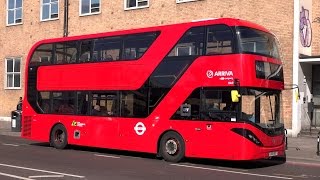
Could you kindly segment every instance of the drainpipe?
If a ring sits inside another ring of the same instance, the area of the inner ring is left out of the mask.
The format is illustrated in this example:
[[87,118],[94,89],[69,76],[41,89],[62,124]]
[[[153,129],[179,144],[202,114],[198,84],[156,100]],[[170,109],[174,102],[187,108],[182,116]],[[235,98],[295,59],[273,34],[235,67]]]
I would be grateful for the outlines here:
[[[292,68],[293,66],[292,73],[292,84],[299,84],[298,81],[299,58],[299,33],[300,13],[300,0],[295,0],[294,3],[294,21],[293,26],[294,24],[293,31],[293,61]],[[296,99],[296,90],[295,88],[292,92],[292,129],[288,129],[288,134],[292,136],[293,137],[297,137],[297,136],[301,129],[301,120],[299,116],[298,107],[300,106],[298,101]]]
[[69,0],[64,0],[64,24],[63,33],[63,37],[67,37],[68,35],[68,14],[69,10],[68,8],[69,4]]

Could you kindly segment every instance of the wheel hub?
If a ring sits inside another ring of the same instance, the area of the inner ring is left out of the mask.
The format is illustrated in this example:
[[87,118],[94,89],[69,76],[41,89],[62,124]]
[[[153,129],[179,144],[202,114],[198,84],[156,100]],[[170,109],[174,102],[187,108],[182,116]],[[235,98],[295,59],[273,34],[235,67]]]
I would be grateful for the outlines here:
[[64,141],[65,135],[63,131],[59,130],[55,132],[55,141],[59,143],[62,143]]
[[173,155],[177,153],[178,151],[178,142],[173,139],[168,140],[166,143],[166,147],[165,145],[166,149],[166,152],[171,155]]

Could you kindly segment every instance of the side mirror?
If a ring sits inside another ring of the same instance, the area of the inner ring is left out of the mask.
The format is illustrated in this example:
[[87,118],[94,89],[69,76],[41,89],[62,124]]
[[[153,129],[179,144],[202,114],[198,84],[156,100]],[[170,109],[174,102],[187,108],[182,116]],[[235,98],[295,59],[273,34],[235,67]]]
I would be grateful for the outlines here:
[[239,102],[239,99],[241,96],[238,91],[239,90],[232,90],[231,92],[231,96],[232,102]]

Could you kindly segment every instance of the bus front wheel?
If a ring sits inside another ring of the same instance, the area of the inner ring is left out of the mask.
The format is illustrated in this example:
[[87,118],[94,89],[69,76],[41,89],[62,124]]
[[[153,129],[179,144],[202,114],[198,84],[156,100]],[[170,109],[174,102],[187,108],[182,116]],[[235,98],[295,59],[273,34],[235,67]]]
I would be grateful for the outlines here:
[[178,162],[182,160],[184,158],[185,154],[185,147],[184,142],[182,138],[178,133],[174,132],[170,131],[172,132],[168,132],[162,136],[160,143],[160,154],[165,161],[174,162]]
[[64,149],[67,145],[68,144],[67,139],[67,132],[65,127],[61,124],[58,124],[52,129],[50,137],[50,144],[57,149]]

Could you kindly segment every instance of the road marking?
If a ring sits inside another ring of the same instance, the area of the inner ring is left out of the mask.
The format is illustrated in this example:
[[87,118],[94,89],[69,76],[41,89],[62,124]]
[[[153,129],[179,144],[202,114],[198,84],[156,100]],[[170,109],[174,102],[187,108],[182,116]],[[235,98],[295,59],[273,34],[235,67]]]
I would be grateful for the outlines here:
[[18,179],[27,180],[32,180],[32,179],[24,177],[14,175],[5,173],[1,173],[0,171],[0,175],[14,178]]
[[290,161],[286,161],[287,164],[296,165],[307,166],[316,167],[320,167],[320,163],[315,163],[309,162],[311,163],[307,162],[302,162]]
[[288,159],[293,160],[302,160],[313,161],[320,162],[320,160],[319,159],[311,158],[296,157],[291,156],[287,156],[287,161]]
[[39,175],[35,176],[30,176],[27,178],[55,178],[64,177],[64,175]]
[[85,178],[85,176],[76,175],[64,173],[62,173],[51,171],[44,170],[31,168],[19,166],[12,165],[6,164],[1,164],[0,162],[0,166],[2,166],[14,168],[27,170],[41,172],[55,174],[67,176],[79,178]]
[[116,159],[121,157],[115,156],[105,155],[97,154],[93,154],[96,156],[110,158],[116,158]]
[[294,179],[292,178],[279,176],[275,176],[259,174],[250,173],[235,171],[219,169],[208,168],[195,166],[192,166],[180,164],[169,164],[173,166],[184,167],[198,169],[214,171],[224,172],[238,174],[254,176],[265,177],[281,179]]
[[2,143],[3,145],[8,146],[12,146],[16,147],[20,145],[14,144],[12,144]]
[[273,175],[285,176],[297,178],[308,178],[308,176],[306,175],[294,175],[280,174],[275,174]]
[[[215,167],[219,169],[230,170],[234,170],[247,172],[249,170],[243,169],[230,168],[226,167]],[[184,163],[185,165],[196,166],[196,164],[188,163]]]

